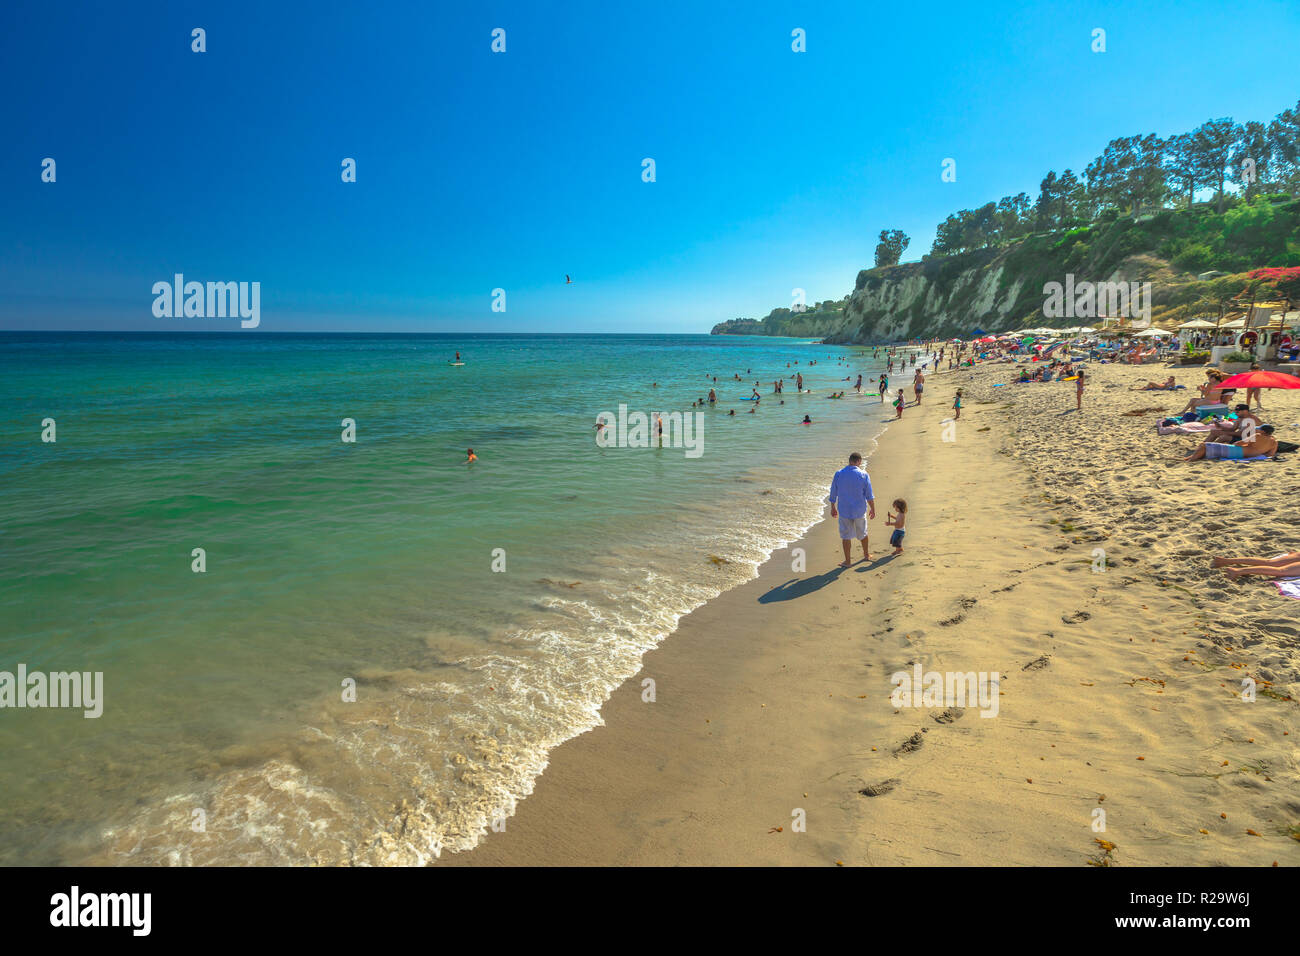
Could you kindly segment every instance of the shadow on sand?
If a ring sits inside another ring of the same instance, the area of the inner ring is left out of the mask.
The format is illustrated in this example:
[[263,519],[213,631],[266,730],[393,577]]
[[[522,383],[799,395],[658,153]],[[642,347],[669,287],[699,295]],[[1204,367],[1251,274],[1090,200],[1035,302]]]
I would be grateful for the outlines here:
[[799,579],[792,579],[774,587],[759,597],[758,602],[763,604],[796,599],[815,592],[834,581],[841,574],[852,569],[860,572],[868,572],[892,561],[896,556],[892,553],[872,560],[869,564],[858,563],[851,569],[838,566],[815,576]]
[[763,604],[795,599],[817,591],[833,581],[848,568],[837,567],[809,578],[792,579],[774,587],[759,597],[758,602]]
[[900,556],[892,553],[873,559],[869,564],[857,566],[853,569],[859,573],[866,573],[893,561],[896,558]]

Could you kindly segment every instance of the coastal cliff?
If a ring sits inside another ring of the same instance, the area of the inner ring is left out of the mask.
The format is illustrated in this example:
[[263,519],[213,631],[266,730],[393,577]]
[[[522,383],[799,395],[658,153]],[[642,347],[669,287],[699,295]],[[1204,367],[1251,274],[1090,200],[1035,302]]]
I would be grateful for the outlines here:
[[1065,281],[1067,274],[1088,282],[1152,282],[1153,322],[1183,320],[1193,314],[1215,313],[1252,282],[1246,271],[1259,267],[1300,265],[1300,201],[1284,197],[1260,197],[1219,214],[1207,208],[1154,210],[1135,217],[1109,215],[1090,225],[1058,233],[1035,234],[1006,245],[945,256],[926,256],[922,261],[862,270],[849,297],[798,312],[783,307],[760,320],[737,319],[714,326],[714,334],[754,334],[821,338],[836,344],[872,344],[912,339],[970,335],[974,329],[1001,330],[1043,325],[1068,326],[1087,323],[1089,315],[1057,319],[1044,316],[1044,284]]

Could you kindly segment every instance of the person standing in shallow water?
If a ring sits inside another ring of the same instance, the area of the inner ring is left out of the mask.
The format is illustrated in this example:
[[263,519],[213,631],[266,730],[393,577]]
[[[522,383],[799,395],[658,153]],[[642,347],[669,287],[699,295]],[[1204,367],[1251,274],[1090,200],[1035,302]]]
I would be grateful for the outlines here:
[[845,568],[850,567],[853,540],[860,540],[864,560],[870,561],[868,542],[868,519],[875,519],[874,497],[869,476],[862,466],[862,456],[856,451],[849,456],[848,465],[836,472],[833,477],[827,499],[831,505],[831,516],[838,518],[840,535],[845,559],[839,566]]

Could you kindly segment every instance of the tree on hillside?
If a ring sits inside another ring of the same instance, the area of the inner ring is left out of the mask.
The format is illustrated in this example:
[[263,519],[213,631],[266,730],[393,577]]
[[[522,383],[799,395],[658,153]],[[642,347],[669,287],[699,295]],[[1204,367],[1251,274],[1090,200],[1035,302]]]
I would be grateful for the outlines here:
[[1124,176],[1124,166],[1128,156],[1128,138],[1111,140],[1101,156],[1093,160],[1084,170],[1089,193],[1104,207],[1118,207],[1122,199]]
[[1039,195],[1034,205],[1035,217],[1037,228],[1050,228],[1056,225],[1056,212],[1058,205],[1060,188],[1056,171],[1049,171],[1041,181]]
[[1088,203],[1085,187],[1070,169],[1066,169],[1059,177],[1051,170],[1040,183],[1040,193],[1034,204],[1034,218],[1037,228],[1063,228],[1084,210]]
[[1132,138],[1132,162],[1128,167],[1125,185],[1126,198],[1131,209],[1135,210],[1145,205],[1156,204],[1163,200],[1165,191],[1164,170],[1162,165],[1165,142],[1154,134]]
[[1167,187],[1172,194],[1179,197],[1186,196],[1187,209],[1191,207],[1199,175],[1196,163],[1196,152],[1191,133],[1183,133],[1171,137],[1166,141],[1164,153],[1164,168]]
[[963,209],[947,217],[936,229],[936,237],[932,247],[932,254],[945,255],[959,254],[978,247],[977,230],[974,221],[974,212]]
[[875,267],[898,265],[902,254],[910,243],[910,238],[900,230],[894,230],[882,230],[879,235],[879,242],[875,251]]
[[1217,212],[1223,213],[1225,196],[1224,187],[1228,175],[1227,170],[1241,136],[1241,128],[1230,118],[1221,118],[1208,121],[1193,131],[1194,164],[1197,171],[1199,184],[1217,190]]
[[1272,175],[1276,183],[1287,187],[1288,191],[1295,192],[1300,182],[1300,103],[1294,108],[1283,111],[1268,125],[1268,136],[1273,163]]
[[1230,178],[1241,188],[1245,199],[1250,200],[1272,182],[1272,159],[1273,145],[1269,129],[1265,124],[1251,120],[1241,127],[1241,135],[1230,161]]
[[1068,167],[1062,174],[1058,182],[1060,194],[1060,217],[1062,225],[1069,225],[1080,219],[1090,223],[1096,217],[1098,210],[1095,198],[1089,194],[1085,182],[1077,177]]
[[1022,191],[1016,195],[1002,198],[996,206],[996,222],[998,238],[1002,241],[1017,238],[1028,233],[1031,225],[1031,206],[1027,195]]
[[1164,176],[1161,166],[1163,143],[1154,133],[1117,138],[1110,141],[1101,155],[1086,167],[1085,172],[1089,194],[1105,207],[1134,210],[1149,202],[1159,201],[1164,189]]

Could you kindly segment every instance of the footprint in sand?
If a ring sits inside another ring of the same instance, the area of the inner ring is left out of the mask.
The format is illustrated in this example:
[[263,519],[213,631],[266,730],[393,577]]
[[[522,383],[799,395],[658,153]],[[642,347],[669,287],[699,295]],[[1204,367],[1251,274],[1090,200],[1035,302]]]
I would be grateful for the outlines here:
[[1085,611],[1079,610],[1069,615],[1063,615],[1061,619],[1065,623],[1070,624],[1081,623],[1090,619],[1091,615]]
[[1025,665],[1022,669],[1023,671],[1036,670],[1041,669],[1050,665],[1050,655],[1043,655]]
[[924,734],[927,730],[924,729],[914,734],[897,747],[894,751],[895,756],[913,753],[920,749],[924,742]]
[[1262,629],[1267,631],[1284,633],[1295,637],[1299,632],[1294,622],[1286,619],[1254,618],[1248,622]]
[[894,790],[901,782],[898,778],[893,778],[874,785],[870,785],[859,791],[860,794],[870,797],[880,796],[888,793]]
[[951,707],[938,714],[931,714],[931,717],[937,722],[941,724],[949,724],[962,717],[964,713],[964,708]]

